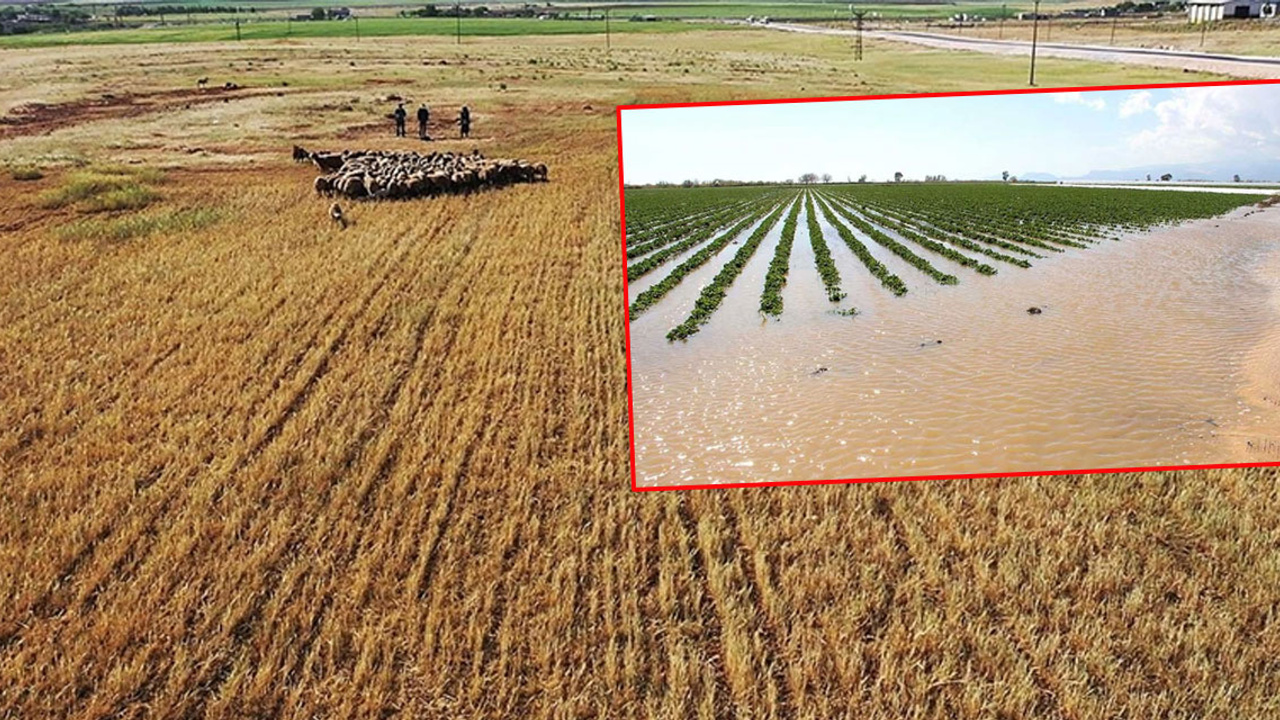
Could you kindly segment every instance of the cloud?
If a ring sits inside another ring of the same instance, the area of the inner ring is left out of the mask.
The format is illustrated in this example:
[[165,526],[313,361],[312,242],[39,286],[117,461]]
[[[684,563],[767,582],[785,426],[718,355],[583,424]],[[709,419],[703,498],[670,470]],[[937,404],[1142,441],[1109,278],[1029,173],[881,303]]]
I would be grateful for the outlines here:
[[1157,153],[1165,162],[1194,162],[1241,158],[1280,158],[1280,88],[1263,85],[1187,88],[1175,90],[1170,98],[1157,103],[1150,109],[1157,121],[1156,126],[1130,136],[1129,144],[1136,151]]
[[1129,95],[1122,103],[1119,109],[1119,118],[1126,118],[1146,112],[1152,109],[1151,99],[1152,97],[1151,93],[1146,91],[1140,91]]
[[1067,93],[1054,93],[1054,102],[1061,104],[1074,104],[1084,106],[1096,111],[1100,111],[1106,108],[1106,102],[1100,97],[1086,97],[1082,92],[1069,92]]

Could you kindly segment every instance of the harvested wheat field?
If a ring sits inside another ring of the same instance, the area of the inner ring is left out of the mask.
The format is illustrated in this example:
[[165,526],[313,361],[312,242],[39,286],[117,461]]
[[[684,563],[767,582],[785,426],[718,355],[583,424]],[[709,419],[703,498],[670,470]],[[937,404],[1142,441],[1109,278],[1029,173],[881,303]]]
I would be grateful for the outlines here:
[[[1280,487],[1272,470],[1015,479],[692,493],[630,493],[614,103],[644,100],[925,88],[941,54],[917,51],[853,77],[840,42],[724,32],[712,41],[696,33],[616,39],[612,59],[585,39],[321,41],[0,51],[0,348],[0,718],[726,717],[1262,717],[1280,714]],[[292,161],[289,148],[423,150],[420,140],[391,138],[389,94],[432,104],[434,150],[541,161],[550,180],[467,194],[378,202],[341,199],[348,227],[334,223],[312,184],[318,170]],[[956,58],[986,71],[980,83],[953,76],[939,84],[1000,87],[1021,64]],[[473,138],[462,142],[448,125],[463,102],[475,111]],[[1047,62],[1045,76],[1079,81],[1092,66]],[[199,76],[240,89],[194,91]]]

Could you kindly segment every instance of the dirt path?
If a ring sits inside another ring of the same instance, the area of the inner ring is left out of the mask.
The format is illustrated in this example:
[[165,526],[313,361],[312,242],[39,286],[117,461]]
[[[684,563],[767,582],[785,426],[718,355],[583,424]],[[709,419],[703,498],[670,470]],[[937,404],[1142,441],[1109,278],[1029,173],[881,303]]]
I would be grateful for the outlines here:
[[[1157,67],[1180,68],[1189,72],[1206,72],[1246,78],[1280,78],[1280,57],[1230,55],[1140,48],[1126,48],[1039,42],[1037,56],[1100,62],[1135,64]],[[942,49],[956,50],[1018,56],[1029,55],[1031,43],[1021,41],[966,38],[934,33],[894,31],[865,31],[867,37],[898,42],[904,42]],[[854,35],[854,31],[822,27],[780,24],[771,24],[764,27],[782,31],[838,35]]]
[[0,140],[18,136],[48,134],[56,130],[91,121],[99,120],[136,118],[150,113],[181,108],[223,100],[228,102],[231,97],[248,97],[279,91],[272,89],[261,89],[245,91],[241,88],[212,87],[136,93],[104,93],[92,98],[57,104],[33,103],[18,106],[6,114],[0,115]]

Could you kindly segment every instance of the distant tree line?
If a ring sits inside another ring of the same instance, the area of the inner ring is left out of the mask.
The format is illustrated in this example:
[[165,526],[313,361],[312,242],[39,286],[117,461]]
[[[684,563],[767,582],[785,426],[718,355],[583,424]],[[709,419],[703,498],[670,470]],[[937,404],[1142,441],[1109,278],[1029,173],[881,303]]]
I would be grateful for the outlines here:
[[130,4],[115,6],[114,13],[118,17],[135,16],[146,16],[179,15],[193,13],[223,14],[256,13],[256,7],[221,6],[167,5],[151,5]]
[[398,14],[402,17],[420,17],[424,18],[441,17],[520,17],[524,18],[543,17],[560,20],[562,14],[552,9],[549,2],[544,6],[526,3],[521,6],[505,6],[494,8],[483,6],[464,6],[460,4],[429,4],[419,8],[401,10]]

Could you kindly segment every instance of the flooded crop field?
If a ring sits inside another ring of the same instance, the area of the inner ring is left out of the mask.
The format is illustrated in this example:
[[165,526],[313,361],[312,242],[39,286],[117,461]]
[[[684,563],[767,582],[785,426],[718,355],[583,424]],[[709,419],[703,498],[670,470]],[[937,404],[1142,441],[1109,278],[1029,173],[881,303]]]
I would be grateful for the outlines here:
[[1277,312],[1272,292],[1280,283],[1280,208],[1257,208],[1261,196],[1083,188],[1014,188],[997,185],[822,187],[815,191],[737,188],[652,198],[634,190],[627,197],[630,328],[637,483],[643,485],[762,482],[1275,461],[1267,425],[1280,396],[1267,382]]

